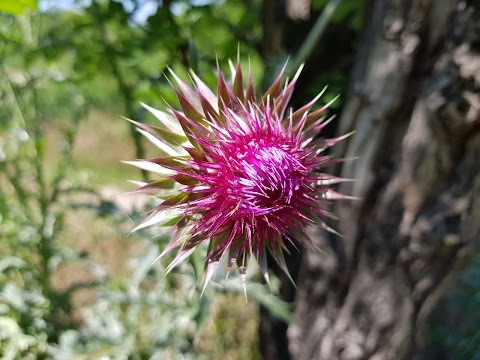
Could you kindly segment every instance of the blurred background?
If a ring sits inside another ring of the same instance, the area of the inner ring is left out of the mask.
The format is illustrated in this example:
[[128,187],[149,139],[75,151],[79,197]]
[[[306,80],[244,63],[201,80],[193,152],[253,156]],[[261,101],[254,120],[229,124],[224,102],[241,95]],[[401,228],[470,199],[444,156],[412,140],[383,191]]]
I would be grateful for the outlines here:
[[[287,62],[287,76],[304,62],[306,66],[291,104],[295,107],[307,102],[328,85],[318,107],[340,94],[340,99],[330,108],[330,114],[346,111],[353,80],[360,72],[358,63],[372,45],[368,40],[372,11],[379,2],[358,0],[314,0],[308,1],[242,0],[1,0],[0,11],[0,359],[253,359],[326,358],[319,355],[300,355],[287,342],[288,325],[301,322],[296,307],[312,290],[300,284],[307,294],[300,298],[276,268],[272,288],[265,285],[255,268],[249,269],[248,302],[244,299],[241,281],[234,275],[224,282],[222,273],[201,297],[198,288],[202,277],[205,248],[198,251],[168,276],[162,276],[168,259],[151,265],[168,240],[168,235],[157,237],[154,229],[130,233],[152,205],[148,197],[123,194],[134,188],[126,179],[140,180],[146,175],[120,161],[154,156],[155,152],[123,117],[154,124],[155,120],[140,106],[140,101],[157,108],[177,102],[166,75],[169,67],[187,81],[189,68],[194,70],[207,84],[215,88],[217,60],[221,69],[228,73],[228,59],[236,59],[239,50],[243,71],[251,70],[258,91],[264,90]],[[424,330],[422,344],[449,359],[480,359],[480,257],[470,250],[468,260],[455,273],[466,268],[437,307],[441,315]],[[342,121],[326,129],[323,137],[359,127]],[[302,253],[294,253],[288,260],[296,277],[302,268]],[[329,359],[367,359],[374,353],[364,353],[359,358],[345,353]],[[466,8],[478,9],[476,2],[464,2]],[[414,108],[412,99],[405,90],[402,94]],[[309,279],[323,276],[320,270]]]

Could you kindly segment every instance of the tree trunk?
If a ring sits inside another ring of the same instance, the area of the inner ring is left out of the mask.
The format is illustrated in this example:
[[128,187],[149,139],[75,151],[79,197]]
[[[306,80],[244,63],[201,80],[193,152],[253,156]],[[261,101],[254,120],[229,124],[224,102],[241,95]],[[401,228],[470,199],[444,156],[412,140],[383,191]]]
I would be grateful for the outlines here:
[[425,331],[425,322],[440,297],[457,272],[468,260],[480,239],[480,56],[480,1],[428,0],[371,0],[367,6],[363,36],[344,110],[339,123],[339,135],[355,129],[356,134],[336,149],[339,156],[359,158],[345,163],[337,171],[342,176],[356,180],[341,187],[340,191],[361,199],[337,204],[332,210],[340,218],[336,226],[343,238],[317,231],[312,235],[329,255],[306,251],[299,276],[296,299],[295,322],[288,329],[290,354],[297,360],[328,359],[416,359]]

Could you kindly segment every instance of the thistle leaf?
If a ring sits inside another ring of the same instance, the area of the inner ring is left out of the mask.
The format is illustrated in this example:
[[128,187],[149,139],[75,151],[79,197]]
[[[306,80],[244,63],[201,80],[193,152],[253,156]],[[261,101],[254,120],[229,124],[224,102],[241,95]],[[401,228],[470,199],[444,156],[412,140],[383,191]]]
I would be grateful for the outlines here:
[[183,133],[182,129],[178,123],[175,119],[175,118],[164,112],[156,109],[149,106],[144,103],[140,104],[151,113],[168,129],[174,132],[179,134],[183,134]]
[[233,86],[232,91],[233,93],[238,99],[241,103],[244,103],[245,98],[242,73],[240,65],[240,60],[238,59],[236,67],[234,74]]
[[[152,142],[155,146],[166,154],[172,156],[177,156],[182,154],[180,153],[172,147],[168,145],[165,141],[161,140],[150,133],[145,131],[141,129],[137,129],[137,131],[147,138],[150,142]],[[181,149],[181,147],[178,148]]]
[[123,163],[135,166],[141,169],[156,173],[166,177],[175,174],[175,172],[171,170],[158,165],[148,161],[142,160],[138,160],[136,161],[122,161]]
[[169,68],[169,72],[174,78],[185,98],[189,104],[195,108],[197,112],[201,113],[201,106],[197,95],[195,91],[193,90],[186,84],[175,74],[171,68]]

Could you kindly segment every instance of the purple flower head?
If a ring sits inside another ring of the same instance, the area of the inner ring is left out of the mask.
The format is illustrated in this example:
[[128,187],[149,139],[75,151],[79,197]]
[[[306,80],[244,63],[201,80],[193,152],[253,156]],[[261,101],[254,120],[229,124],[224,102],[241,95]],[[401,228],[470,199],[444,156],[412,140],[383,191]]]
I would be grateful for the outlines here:
[[245,88],[239,61],[236,67],[232,66],[232,86],[228,86],[219,69],[217,95],[212,92],[192,71],[193,89],[171,72],[179,87],[175,90],[182,112],[170,107],[168,113],[144,105],[160,122],[160,127],[134,122],[140,131],[157,146],[162,156],[151,159],[128,162],[141,168],[157,173],[160,179],[142,184],[135,192],[152,194],[163,200],[136,229],[154,225],[173,235],[160,257],[178,248],[177,255],[167,268],[167,272],[187,258],[201,242],[208,242],[209,246],[205,267],[205,286],[215,272],[222,258],[227,257],[228,270],[236,264],[244,280],[248,258],[255,257],[261,271],[268,283],[267,250],[271,253],[283,270],[288,274],[283,254],[286,242],[308,244],[310,241],[304,230],[311,224],[326,226],[323,219],[330,214],[322,207],[327,199],[345,198],[328,186],[345,180],[321,172],[322,168],[332,163],[333,159],[322,152],[349,135],[333,139],[321,140],[314,138],[331,119],[325,121],[324,112],[330,103],[312,112],[312,108],[323,92],[295,112],[287,108],[301,69],[296,74],[293,79],[282,84],[282,72],[263,96],[257,98],[250,73]]

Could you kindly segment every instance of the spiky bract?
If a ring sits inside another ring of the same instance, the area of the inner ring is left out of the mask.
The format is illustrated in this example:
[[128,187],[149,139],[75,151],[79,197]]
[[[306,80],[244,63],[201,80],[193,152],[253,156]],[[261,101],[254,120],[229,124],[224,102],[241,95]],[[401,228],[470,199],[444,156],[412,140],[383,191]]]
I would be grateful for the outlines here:
[[323,219],[330,214],[321,207],[326,199],[344,197],[327,186],[344,180],[322,173],[320,169],[331,163],[332,159],[321,152],[345,137],[321,140],[314,138],[328,122],[323,115],[328,104],[314,111],[310,111],[324,91],[307,104],[294,112],[287,112],[287,107],[301,70],[282,86],[282,72],[263,96],[257,98],[250,73],[245,88],[239,61],[236,68],[230,63],[232,72],[232,86],[228,86],[219,69],[216,95],[192,72],[194,88],[189,87],[172,72],[179,89],[174,88],[182,111],[170,107],[168,113],[143,105],[161,122],[159,127],[135,122],[140,131],[160,149],[161,157],[128,163],[158,173],[161,179],[143,184],[136,192],[156,195],[163,200],[137,229],[154,225],[174,234],[161,256],[179,247],[176,257],[168,267],[167,272],[188,257],[201,242],[209,242],[209,247],[205,268],[205,285],[209,281],[224,256],[228,257],[228,268],[235,264],[244,278],[248,259],[254,255],[263,274],[268,282],[266,252],[270,252],[284,271],[288,274],[283,254],[286,240],[292,243],[310,243],[305,231],[308,224],[324,224]]

